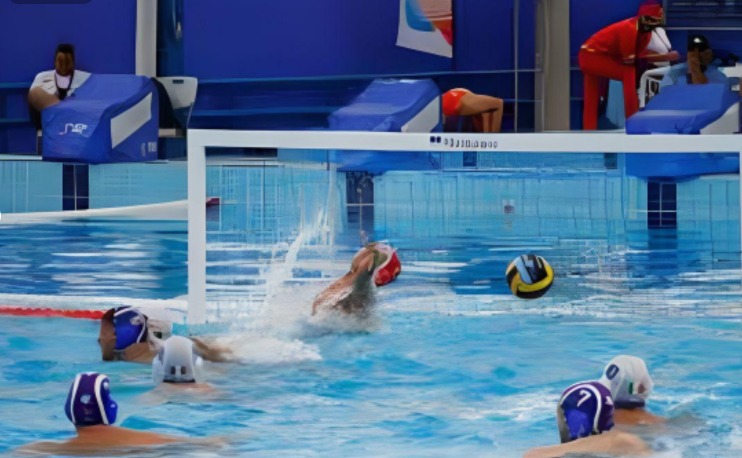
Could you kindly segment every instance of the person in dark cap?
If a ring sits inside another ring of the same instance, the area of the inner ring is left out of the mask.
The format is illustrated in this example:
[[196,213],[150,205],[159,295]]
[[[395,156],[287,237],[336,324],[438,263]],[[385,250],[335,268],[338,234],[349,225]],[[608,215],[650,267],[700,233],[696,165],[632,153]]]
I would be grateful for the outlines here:
[[696,84],[723,83],[728,83],[727,77],[716,66],[712,65],[714,58],[714,53],[707,38],[703,35],[699,34],[692,34],[688,36],[687,53],[687,62],[673,66],[670,71],[661,82],[661,86],[673,85]]

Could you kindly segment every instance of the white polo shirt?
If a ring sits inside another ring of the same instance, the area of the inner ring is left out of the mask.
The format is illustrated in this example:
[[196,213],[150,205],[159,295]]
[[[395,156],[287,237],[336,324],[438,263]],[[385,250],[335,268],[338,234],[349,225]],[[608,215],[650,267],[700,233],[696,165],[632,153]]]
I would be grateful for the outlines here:
[[[57,86],[55,80],[55,70],[49,70],[37,74],[30,88],[36,87],[40,87],[50,94],[55,95],[57,92]],[[69,96],[73,94],[75,90],[84,84],[90,76],[91,73],[75,69],[70,87],[67,95]],[[67,80],[63,81],[60,76],[59,84],[63,88],[69,84]]]

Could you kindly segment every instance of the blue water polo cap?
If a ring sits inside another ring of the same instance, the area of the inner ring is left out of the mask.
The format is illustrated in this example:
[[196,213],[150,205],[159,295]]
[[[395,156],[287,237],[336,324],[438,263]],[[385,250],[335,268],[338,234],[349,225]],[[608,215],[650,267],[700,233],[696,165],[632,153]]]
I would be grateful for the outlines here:
[[111,397],[109,378],[103,374],[91,372],[77,375],[70,389],[65,405],[65,413],[69,420],[76,426],[109,425],[115,423],[118,405]]
[[116,338],[115,350],[123,350],[136,343],[142,342],[146,342],[147,338],[147,333],[146,316],[133,307],[120,307],[114,310],[113,318],[113,322]]
[[596,434],[600,434],[611,429],[614,425],[614,406],[609,390],[600,383],[591,381],[592,382],[582,382],[571,386],[563,392],[559,405],[569,431],[569,441]]

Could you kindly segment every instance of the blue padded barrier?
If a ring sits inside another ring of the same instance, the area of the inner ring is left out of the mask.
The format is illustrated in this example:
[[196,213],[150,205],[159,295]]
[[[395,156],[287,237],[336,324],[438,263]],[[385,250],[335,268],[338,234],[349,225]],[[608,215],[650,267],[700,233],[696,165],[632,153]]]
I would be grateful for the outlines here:
[[739,102],[739,96],[732,92],[728,84],[718,83],[701,85],[676,85],[665,87],[659,94],[652,98],[642,110],[626,120],[626,133],[633,134],[671,133],[684,134],[699,134],[702,129],[718,119],[734,104]]
[[[650,100],[644,109],[627,120],[626,131],[630,134],[674,133],[679,134],[700,134],[701,130],[718,120],[735,104],[739,102],[739,97],[732,91],[727,83],[700,85],[677,85],[664,87],[661,92]],[[642,178],[665,179],[676,181],[691,179],[702,175],[726,173],[739,173],[739,154],[711,154],[691,153],[677,154],[659,153],[657,154],[626,154],[626,174]]]
[[[414,80],[376,79],[369,86],[348,105],[337,110],[329,116],[329,130],[348,130],[398,132],[440,94],[438,87],[431,79]],[[440,130],[440,122],[431,129]]]
[[42,151],[44,160],[87,163],[92,164],[119,162],[137,162],[157,159],[158,122],[159,116],[157,91],[150,78],[131,75],[109,75],[93,74],[74,94],[58,104],[42,111],[43,139]]
[[[442,131],[439,92],[435,83],[429,79],[414,80],[404,79],[376,79],[348,105],[337,110],[329,116],[329,130],[372,131],[395,132],[405,131],[420,132]],[[382,173],[389,170],[427,170],[439,167],[438,155],[433,156],[429,153],[415,152],[341,151],[333,151],[330,156],[330,161],[341,164],[339,171],[366,171],[372,173]]]

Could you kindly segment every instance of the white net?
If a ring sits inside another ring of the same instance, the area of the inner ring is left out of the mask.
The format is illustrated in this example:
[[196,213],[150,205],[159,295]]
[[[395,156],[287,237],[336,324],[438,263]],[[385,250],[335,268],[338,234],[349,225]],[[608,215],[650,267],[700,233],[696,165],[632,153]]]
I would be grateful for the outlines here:
[[[389,241],[403,256],[405,277],[413,282],[396,303],[408,309],[498,312],[515,306],[504,281],[504,267],[513,257],[526,252],[541,252],[557,269],[561,286],[549,296],[554,312],[581,311],[585,295],[604,297],[603,303],[611,313],[635,313],[647,300],[625,296],[615,308],[610,303],[635,288],[682,305],[672,310],[690,312],[700,295],[689,294],[688,279],[712,271],[714,280],[697,289],[737,294],[740,243],[738,138],[731,136],[627,136],[623,134],[468,135],[331,132],[280,132],[192,131],[189,135],[189,310],[190,322],[228,321],[243,313],[255,318],[279,302],[308,305],[321,286],[346,273],[353,254],[367,241]],[[730,306],[721,298],[703,310],[727,313]],[[453,294],[456,301],[428,299]],[[661,288],[663,281],[678,288]]]

